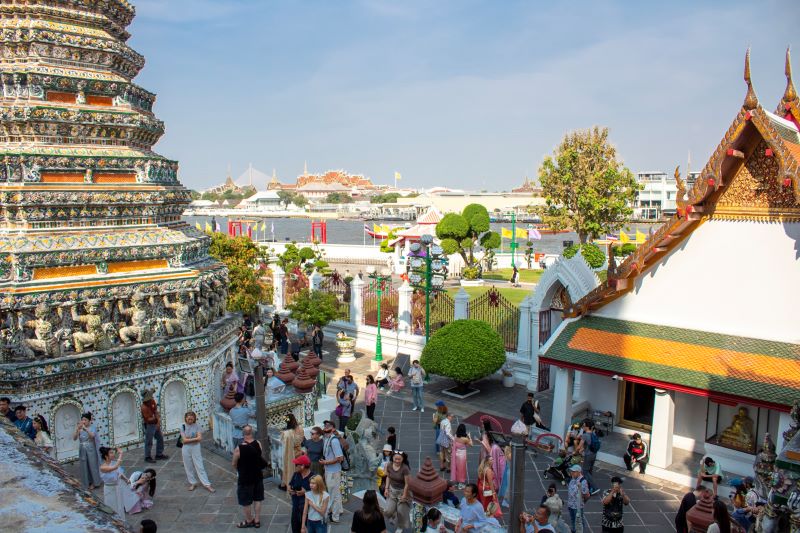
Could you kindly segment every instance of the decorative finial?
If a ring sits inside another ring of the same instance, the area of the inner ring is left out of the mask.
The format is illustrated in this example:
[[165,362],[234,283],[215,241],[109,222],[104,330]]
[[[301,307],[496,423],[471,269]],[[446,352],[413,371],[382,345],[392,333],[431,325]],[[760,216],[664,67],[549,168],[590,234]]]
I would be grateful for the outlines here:
[[685,206],[686,202],[685,195],[686,191],[685,184],[684,180],[682,180],[679,169],[679,166],[676,166],[674,176],[676,183],[677,192],[676,197],[676,205],[681,208]]
[[785,73],[787,81],[787,86],[782,100],[784,104],[787,104],[797,100],[798,96],[792,80],[791,64],[790,53],[790,49],[791,48],[787,47],[785,59]]
[[757,107],[758,103],[758,100],[752,86],[750,67],[750,49],[748,48],[746,53],[745,62],[744,79],[747,84],[747,92],[743,106],[746,110],[751,110]]

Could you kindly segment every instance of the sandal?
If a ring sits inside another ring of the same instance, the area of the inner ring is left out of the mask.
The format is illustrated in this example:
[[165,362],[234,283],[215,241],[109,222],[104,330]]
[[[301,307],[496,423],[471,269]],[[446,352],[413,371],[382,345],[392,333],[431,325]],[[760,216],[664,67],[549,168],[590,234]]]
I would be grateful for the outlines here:
[[261,525],[260,521],[255,521],[254,523],[253,521],[252,527],[256,528],[260,528],[261,526]]
[[188,488],[188,491],[194,491],[196,489],[196,485],[194,484],[190,484]]
[[214,493],[217,491],[210,485],[204,485],[204,488],[210,492],[210,493]]
[[255,522],[242,521],[235,526],[240,529],[245,528],[250,528],[255,527]]

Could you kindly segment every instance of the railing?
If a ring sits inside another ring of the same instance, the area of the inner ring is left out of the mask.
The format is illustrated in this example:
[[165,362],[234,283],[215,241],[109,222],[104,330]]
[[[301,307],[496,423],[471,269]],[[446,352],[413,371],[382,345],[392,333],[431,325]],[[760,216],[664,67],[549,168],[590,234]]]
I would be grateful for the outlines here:
[[470,319],[485,321],[502,336],[507,351],[516,352],[519,332],[520,310],[500,293],[496,288],[492,287],[486,292],[469,302],[468,307],[468,315]]
[[[393,287],[382,292],[381,301],[381,327],[392,329],[396,327],[399,313],[399,295],[397,289]],[[365,325],[378,326],[377,311],[378,297],[374,290],[371,290],[369,286],[365,286],[362,292],[362,320]]]
[[[454,321],[455,311],[455,303],[452,297],[445,292],[439,292],[430,294],[430,332],[433,333],[442,327]],[[416,290],[412,296],[412,331],[418,334],[424,335],[425,316],[426,308],[424,291]]]

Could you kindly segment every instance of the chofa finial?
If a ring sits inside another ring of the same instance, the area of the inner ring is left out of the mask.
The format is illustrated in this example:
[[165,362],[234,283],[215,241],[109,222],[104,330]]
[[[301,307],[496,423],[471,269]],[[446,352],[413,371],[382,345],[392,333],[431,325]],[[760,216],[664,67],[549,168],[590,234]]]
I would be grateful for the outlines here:
[[751,110],[757,107],[758,101],[752,85],[750,67],[750,50],[748,47],[745,58],[744,79],[747,85],[747,92],[743,106],[746,110]]
[[782,100],[785,105],[798,99],[798,96],[792,80],[791,64],[790,51],[790,47],[787,47],[785,61],[785,73],[787,81],[787,86]]

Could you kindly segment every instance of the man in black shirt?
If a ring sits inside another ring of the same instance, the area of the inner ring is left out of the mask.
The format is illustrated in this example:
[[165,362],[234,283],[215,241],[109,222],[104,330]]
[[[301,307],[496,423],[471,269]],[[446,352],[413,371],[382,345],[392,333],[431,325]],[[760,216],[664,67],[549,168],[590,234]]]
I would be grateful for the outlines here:
[[693,492],[689,492],[684,495],[675,518],[675,522],[677,533],[689,533],[688,524],[686,518],[688,512],[698,501],[708,489],[702,485],[698,485]]
[[240,528],[251,527],[260,527],[260,519],[261,503],[264,499],[264,491],[262,470],[265,466],[260,445],[254,438],[254,431],[251,425],[245,425],[242,429],[243,440],[234,451],[232,463],[238,474],[237,487],[237,497],[239,505],[243,507],[245,520],[236,526]]
[[534,395],[533,393],[528,393],[526,401],[521,406],[519,411],[523,417],[523,423],[527,426],[529,438],[535,422]]
[[288,491],[291,496],[292,507],[291,520],[292,533],[301,533],[302,525],[302,520],[307,492],[311,490],[310,485],[310,481],[312,474],[310,467],[311,463],[310,458],[306,455],[302,455],[292,460],[295,467],[295,472],[289,483]]
[[324,334],[321,328],[317,325],[315,325],[312,334],[312,347],[315,354],[322,360],[322,347],[324,338]]

